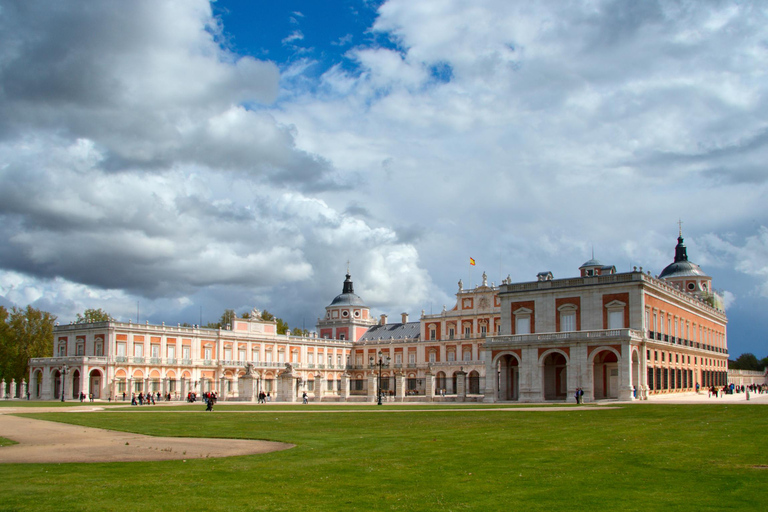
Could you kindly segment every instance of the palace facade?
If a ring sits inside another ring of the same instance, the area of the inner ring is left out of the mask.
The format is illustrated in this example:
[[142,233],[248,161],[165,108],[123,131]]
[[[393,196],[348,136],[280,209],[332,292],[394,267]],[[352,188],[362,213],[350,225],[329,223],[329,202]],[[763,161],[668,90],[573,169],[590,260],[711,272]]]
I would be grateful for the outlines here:
[[686,246],[680,235],[673,262],[655,277],[639,268],[623,274],[593,259],[580,266],[580,276],[556,280],[551,272],[540,272],[535,281],[512,283],[509,277],[498,286],[488,283],[484,273],[481,284],[467,290],[459,280],[455,306],[410,322],[405,312],[396,323],[383,314],[376,321],[362,298],[356,295],[348,272],[340,295],[335,297],[317,323],[317,333],[300,337],[277,334],[276,322],[263,319],[257,310],[221,329],[110,322],[56,326],[54,332],[54,357],[30,360],[29,392],[33,399],[77,398],[81,392],[99,399],[130,397],[132,393],[149,392],[181,398],[192,392],[217,391],[223,400],[249,399],[261,390],[280,400],[295,401],[305,392],[315,401],[373,401],[379,389],[388,401],[561,401],[571,399],[580,387],[586,399],[644,399],[660,394],[689,392],[727,382],[727,320],[720,297],[712,289],[711,278],[687,258]]

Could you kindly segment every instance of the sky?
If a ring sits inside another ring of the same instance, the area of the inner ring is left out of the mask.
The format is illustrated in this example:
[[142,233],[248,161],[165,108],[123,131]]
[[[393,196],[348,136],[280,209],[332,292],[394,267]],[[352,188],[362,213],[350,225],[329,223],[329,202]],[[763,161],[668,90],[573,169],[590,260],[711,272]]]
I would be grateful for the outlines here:
[[0,306],[37,306],[68,323],[87,308],[102,308],[120,321],[214,323],[225,309],[267,309],[296,327],[311,329],[342,286],[348,263],[357,292],[377,315],[419,314],[453,306],[459,278],[471,287],[487,271],[489,283],[531,281],[547,269],[557,278],[572,277],[591,255],[623,272],[637,266],[656,275],[673,260],[680,219],[690,260],[699,264],[726,298],[730,357],[746,352],[766,357],[768,290],[768,6],[762,2],[678,1],[341,0],[337,1],[195,0],[71,1],[0,0]]

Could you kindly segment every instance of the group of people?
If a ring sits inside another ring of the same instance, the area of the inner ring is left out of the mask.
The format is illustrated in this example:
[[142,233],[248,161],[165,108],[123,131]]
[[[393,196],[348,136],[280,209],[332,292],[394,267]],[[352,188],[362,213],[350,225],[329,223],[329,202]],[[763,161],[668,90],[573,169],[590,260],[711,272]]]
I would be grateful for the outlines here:
[[216,402],[218,398],[216,392],[205,392],[203,395],[203,400],[206,405],[206,411],[213,411],[213,407]]
[[[87,396],[84,392],[81,392],[79,397],[81,403],[84,402],[84,401],[87,397],[91,403],[92,401],[93,403],[94,399],[93,393],[89,393]],[[29,398],[30,397],[28,395],[28,400]],[[27,394],[29,395],[29,392]]]
[[157,394],[151,393],[144,394],[143,392],[139,392],[138,396],[134,393],[132,394],[131,405],[155,405],[156,401],[155,397],[157,398],[157,402],[161,400],[161,395],[159,391]]
[[270,392],[264,393],[263,391],[258,393],[258,403],[264,403],[271,402],[271,396]]
[[583,397],[584,393],[583,388],[578,387],[580,388],[576,388],[574,395],[577,404],[583,404]]
[[760,394],[768,392],[768,386],[764,385],[752,384],[747,386],[743,385],[738,386],[732,383],[730,384],[719,388],[715,386],[708,387],[708,397],[715,396],[716,398],[727,394],[742,393],[746,393],[748,400],[749,398],[749,393],[755,393]]

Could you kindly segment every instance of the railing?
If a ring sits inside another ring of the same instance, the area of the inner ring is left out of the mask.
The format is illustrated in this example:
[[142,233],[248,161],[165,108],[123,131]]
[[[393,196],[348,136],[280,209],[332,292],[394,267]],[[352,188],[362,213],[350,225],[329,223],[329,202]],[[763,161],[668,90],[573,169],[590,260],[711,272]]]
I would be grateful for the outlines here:
[[486,345],[491,345],[515,343],[526,343],[571,340],[598,339],[619,338],[633,337],[638,338],[644,337],[642,331],[631,329],[612,329],[610,330],[586,331],[575,331],[555,333],[524,334],[518,335],[508,335],[488,337],[486,341]]
[[132,362],[135,364],[144,364],[145,362],[145,358],[143,357],[133,357],[131,362]]
[[485,361],[477,360],[472,360],[468,361],[464,360],[458,360],[454,361],[445,361],[430,363],[433,367],[459,366],[470,366],[485,365]]

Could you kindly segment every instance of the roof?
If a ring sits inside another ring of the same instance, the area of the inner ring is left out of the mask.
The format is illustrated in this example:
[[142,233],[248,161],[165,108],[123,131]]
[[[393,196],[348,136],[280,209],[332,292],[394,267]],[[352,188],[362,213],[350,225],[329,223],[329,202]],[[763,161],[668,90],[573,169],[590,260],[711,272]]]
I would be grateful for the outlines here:
[[674,262],[664,268],[659,277],[663,279],[681,277],[689,277],[698,276],[709,277],[701,269],[698,265],[692,262],[688,261],[687,255],[687,251],[682,234],[678,238],[678,243],[675,248],[675,255]]
[[342,294],[336,296],[328,307],[333,306],[359,306],[366,307],[365,303],[359,296],[354,293],[353,284],[351,279],[351,275],[347,272],[345,281],[344,281]]
[[593,258],[584,263],[579,267],[580,269],[586,267],[601,267],[605,266],[599,261]]
[[406,339],[405,338],[416,340],[420,339],[420,322],[396,323],[372,326],[358,341],[369,341]]

